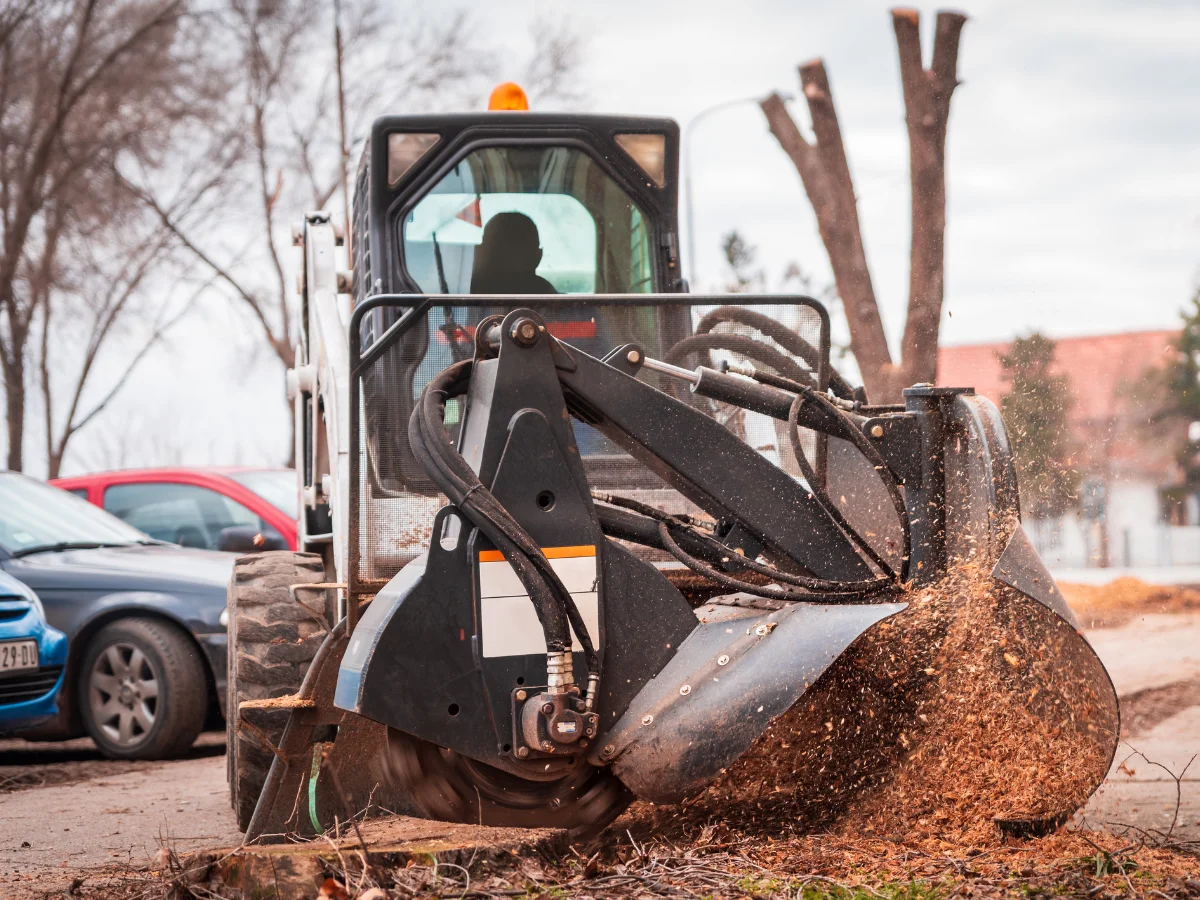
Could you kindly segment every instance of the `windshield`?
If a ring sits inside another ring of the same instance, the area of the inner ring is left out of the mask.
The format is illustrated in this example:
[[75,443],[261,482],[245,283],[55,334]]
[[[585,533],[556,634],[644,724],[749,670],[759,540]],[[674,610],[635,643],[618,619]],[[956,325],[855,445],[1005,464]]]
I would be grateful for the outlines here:
[[52,547],[59,544],[130,544],[149,539],[146,535],[99,508],[67,492],[15,473],[2,473],[0,477],[0,548],[10,553],[18,553],[38,547]]
[[298,485],[296,472],[292,470],[258,470],[242,472],[229,473],[228,477],[252,491],[294,520],[298,515]]
[[651,237],[646,217],[625,192],[586,152],[568,147],[495,147],[478,150],[464,158],[417,203],[404,222],[403,245],[406,268],[424,293],[503,294],[643,293],[653,291]]

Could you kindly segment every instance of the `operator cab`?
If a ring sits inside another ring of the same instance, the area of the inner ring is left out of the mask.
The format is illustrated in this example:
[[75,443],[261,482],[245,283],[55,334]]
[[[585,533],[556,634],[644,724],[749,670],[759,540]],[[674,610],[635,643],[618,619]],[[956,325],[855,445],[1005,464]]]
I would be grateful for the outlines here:
[[[379,293],[450,294],[554,294],[562,297],[559,336],[572,342],[601,340],[607,324],[569,295],[665,293],[683,290],[678,257],[676,187],[679,126],[669,119],[514,112],[491,112],[475,114],[387,117],[376,121],[360,167],[354,212],[356,301]],[[364,348],[385,324],[379,317],[366,325]],[[475,323],[456,319],[465,329]]]
[[[475,326],[483,317],[519,306],[498,299],[504,295],[534,295],[550,302],[538,307],[552,335],[599,357],[618,345],[634,339],[653,354],[688,334],[691,322],[686,307],[636,308],[595,304],[594,295],[672,293],[687,290],[680,276],[677,231],[678,126],[670,119],[507,111],[452,115],[384,117],[375,122],[360,165],[355,199],[353,244],[356,305],[377,294],[497,295],[495,306],[436,304],[426,313],[426,322],[406,333],[387,363],[363,378],[367,414],[385,432],[372,451],[375,484],[387,490],[420,490],[421,480],[403,435],[413,403],[430,379],[453,362],[473,356]],[[370,312],[362,319],[361,346],[365,352],[403,313],[392,305]],[[578,434],[586,457],[610,453],[600,435]]]

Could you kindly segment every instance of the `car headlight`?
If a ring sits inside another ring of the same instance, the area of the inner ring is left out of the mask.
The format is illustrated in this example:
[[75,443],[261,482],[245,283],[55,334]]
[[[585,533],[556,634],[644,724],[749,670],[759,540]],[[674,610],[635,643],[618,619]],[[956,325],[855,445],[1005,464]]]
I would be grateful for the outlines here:
[[219,614],[218,621],[222,627],[227,628],[228,626],[229,615],[228,614],[228,607],[222,609],[221,613]]

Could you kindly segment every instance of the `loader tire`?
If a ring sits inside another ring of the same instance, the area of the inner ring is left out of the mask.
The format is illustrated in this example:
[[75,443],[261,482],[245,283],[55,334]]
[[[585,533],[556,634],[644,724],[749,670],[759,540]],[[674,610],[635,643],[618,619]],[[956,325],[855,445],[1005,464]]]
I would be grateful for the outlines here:
[[268,699],[296,693],[328,630],[323,596],[317,591],[303,592],[293,601],[289,588],[294,584],[323,582],[325,576],[322,559],[318,554],[272,551],[237,558],[227,592],[228,625],[227,680],[227,772],[231,802],[241,831],[248,828],[274,756],[272,748],[278,746],[289,715],[288,710],[256,710],[240,717],[238,708],[243,701]]

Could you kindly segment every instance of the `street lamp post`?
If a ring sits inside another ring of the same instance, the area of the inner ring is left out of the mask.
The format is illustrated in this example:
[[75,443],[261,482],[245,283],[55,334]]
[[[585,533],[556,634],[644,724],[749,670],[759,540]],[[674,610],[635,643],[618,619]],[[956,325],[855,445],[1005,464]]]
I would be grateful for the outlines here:
[[[684,128],[682,140],[682,151],[684,167],[684,179],[688,251],[688,281],[694,287],[696,283],[696,262],[694,205],[691,166],[692,157],[691,138],[694,127],[703,119],[717,112],[731,107],[748,103],[760,103],[763,98],[758,96],[751,96],[732,99],[712,105],[701,110],[690,119]],[[791,95],[780,94],[784,100],[792,99]]]

